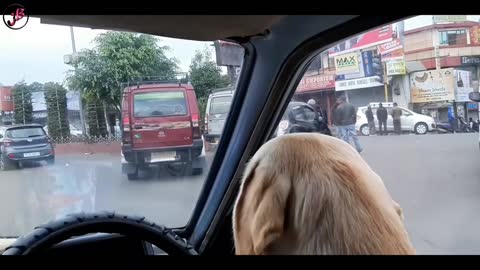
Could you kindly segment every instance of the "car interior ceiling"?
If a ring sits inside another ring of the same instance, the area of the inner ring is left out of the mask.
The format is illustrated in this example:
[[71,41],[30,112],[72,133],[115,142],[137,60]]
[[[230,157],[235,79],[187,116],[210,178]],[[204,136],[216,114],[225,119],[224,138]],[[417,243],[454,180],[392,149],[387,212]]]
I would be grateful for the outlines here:
[[[243,167],[248,160],[263,143],[268,140],[273,133],[284,112],[289,101],[294,93],[294,87],[316,52],[328,45],[350,36],[377,26],[401,19],[406,16],[377,16],[373,17],[357,16],[340,18],[335,24],[300,44],[295,48],[284,62],[280,71],[270,71],[276,75],[261,109],[256,107],[261,113],[257,115],[252,112],[256,120],[250,134],[242,134],[246,144],[241,146],[236,139],[236,147],[244,151],[237,151],[236,158],[239,164],[228,165],[223,162],[225,157],[229,158],[235,154],[230,153],[233,147],[230,143],[232,138],[237,139],[241,136],[238,130],[234,130],[238,119],[251,117],[241,108],[251,104],[244,104],[248,99],[241,94],[253,93],[257,84],[251,83],[253,70],[248,70],[248,64],[240,76],[239,91],[236,92],[228,118],[225,127],[224,138],[219,145],[206,181],[188,227],[195,228],[183,234],[198,233],[190,239],[194,241],[195,247],[203,254],[233,254],[232,215],[234,197],[237,193]],[[70,25],[117,30],[125,30],[178,38],[185,38],[199,40],[225,39],[226,37],[253,36],[270,28],[275,31],[275,23],[288,21],[288,16],[239,16],[233,19],[225,19],[225,16],[182,16],[181,21],[175,16],[40,16],[42,23]],[[201,218],[206,218],[202,212],[210,196],[221,196],[210,221],[206,227],[197,232],[198,226],[197,221]],[[214,194],[218,179],[232,174],[227,184],[228,190],[220,194]],[[118,242],[130,245],[129,240],[116,236],[103,238],[113,247]],[[247,42],[243,38],[243,46],[262,46],[262,40],[252,40]],[[278,30],[283,34],[289,28],[282,25]],[[297,23],[302,20],[293,17],[292,22]],[[242,80],[248,80],[251,85],[242,84]],[[100,238],[94,238],[93,242],[100,244]],[[203,27],[196,28],[191,25],[198,25]],[[84,244],[92,244],[85,240]],[[64,247],[69,245],[64,243]]]

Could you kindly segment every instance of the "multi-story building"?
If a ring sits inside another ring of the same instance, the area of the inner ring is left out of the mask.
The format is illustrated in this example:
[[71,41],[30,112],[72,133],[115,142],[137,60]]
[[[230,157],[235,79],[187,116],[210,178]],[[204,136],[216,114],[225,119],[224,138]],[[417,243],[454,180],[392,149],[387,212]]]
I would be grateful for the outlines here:
[[[468,93],[478,89],[479,85],[480,70],[479,66],[480,62],[480,23],[466,20],[466,15],[463,21],[436,23],[410,30],[405,32],[405,58],[409,79],[401,86],[405,93],[400,99],[415,111],[429,114],[438,119],[445,120],[449,109],[456,108],[457,114],[462,115],[466,118],[470,116],[475,119],[479,116],[475,113],[478,105],[468,101]],[[422,94],[416,90],[421,88]]]

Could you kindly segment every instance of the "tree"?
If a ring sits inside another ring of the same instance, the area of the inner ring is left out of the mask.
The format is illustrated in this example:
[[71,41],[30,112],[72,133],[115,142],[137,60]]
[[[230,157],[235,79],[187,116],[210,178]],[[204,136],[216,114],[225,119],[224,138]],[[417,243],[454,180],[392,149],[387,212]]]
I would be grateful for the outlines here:
[[104,116],[102,108],[103,106],[102,102],[95,100],[88,100],[86,105],[87,111],[87,117],[86,121],[89,128],[89,135],[95,137],[105,137],[108,133],[107,127],[106,120]]
[[32,123],[33,117],[33,113],[32,98],[31,93],[27,85],[24,81],[20,81],[12,87],[14,108],[14,117],[15,123],[20,124],[25,124]]
[[195,90],[196,94],[199,99],[208,98],[209,91],[216,88],[220,88],[228,86],[229,82],[228,77],[221,74],[221,69],[213,60],[211,51],[207,47],[202,51],[197,50],[191,62],[189,71],[190,79],[191,83]]
[[39,92],[44,91],[44,85],[42,83],[36,82],[34,82],[28,85],[28,87],[29,91],[32,92]]
[[174,79],[177,71],[177,64],[176,59],[167,57],[165,53],[169,48],[166,46],[158,46],[158,39],[150,35],[111,31],[99,35],[94,39],[95,47],[91,50],[83,50],[82,52],[74,62],[75,70],[70,72],[67,78],[70,87],[77,90],[82,89],[87,102],[95,100],[101,100],[108,104],[112,105],[120,113],[122,83],[146,78],[150,76],[154,76],[159,80]]
[[63,86],[57,83],[49,82],[44,85],[44,92],[45,100],[47,107],[47,111],[48,133],[53,138],[70,137],[70,132],[68,118],[67,103],[67,99],[66,95],[67,91]]
[[[214,89],[228,86],[229,82],[228,76],[221,74],[221,69],[212,59],[211,51],[207,47],[202,51],[197,50],[191,62],[189,72],[189,76],[192,86],[194,87],[198,102],[200,114],[200,119],[204,119],[209,92]],[[204,121],[200,121],[202,130]]]

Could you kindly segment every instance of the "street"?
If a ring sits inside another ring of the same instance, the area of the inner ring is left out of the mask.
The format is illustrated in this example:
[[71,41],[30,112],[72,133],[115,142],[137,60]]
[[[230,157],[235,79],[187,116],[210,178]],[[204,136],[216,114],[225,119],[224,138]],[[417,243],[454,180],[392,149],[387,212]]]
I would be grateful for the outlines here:
[[[415,135],[359,137],[365,149],[362,155],[370,165],[384,180],[393,197],[403,208],[408,231],[419,254],[480,254],[480,182],[480,152],[478,148],[478,133],[473,134]],[[54,166],[29,166],[16,171],[0,172],[0,236],[4,237],[21,235],[30,231],[37,225],[70,212],[114,210],[120,213],[143,215],[156,222],[170,226],[180,226],[186,224],[198,197],[209,168],[205,168],[203,175],[192,177],[173,177],[164,172],[157,171],[155,175],[129,182],[121,173],[119,156],[108,154],[84,154],[82,155],[59,155]],[[206,158],[211,162],[211,154]]]

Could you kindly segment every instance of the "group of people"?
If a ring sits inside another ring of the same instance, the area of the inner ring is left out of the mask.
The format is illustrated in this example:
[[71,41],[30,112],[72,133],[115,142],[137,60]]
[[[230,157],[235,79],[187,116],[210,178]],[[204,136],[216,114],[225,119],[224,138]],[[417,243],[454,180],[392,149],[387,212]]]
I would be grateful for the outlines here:
[[[388,112],[386,108],[384,107],[382,103],[379,103],[379,107],[377,109],[376,114],[379,124],[379,135],[387,135],[387,126]],[[401,122],[402,110],[398,106],[398,104],[394,101],[391,115],[392,115],[395,134],[400,135],[401,133]],[[367,110],[366,110],[365,114],[367,118],[368,124],[370,130],[370,134],[376,134],[376,129],[373,112],[371,106],[368,106]]]
[[[357,151],[360,153],[364,150],[357,136],[355,125],[357,120],[357,108],[352,104],[348,102],[346,96],[339,96],[332,110],[332,121],[334,126],[335,124],[337,131],[337,137],[348,143],[353,140],[354,145]],[[387,135],[387,126],[388,112],[381,102],[378,107],[376,113],[379,124],[379,135]],[[392,113],[391,113],[393,120],[395,134],[401,134],[401,122],[402,110],[399,108],[397,103],[393,103]],[[376,134],[376,129],[373,110],[369,105],[365,113],[367,118],[370,131],[370,134]],[[317,103],[312,99],[307,102],[314,107]]]

